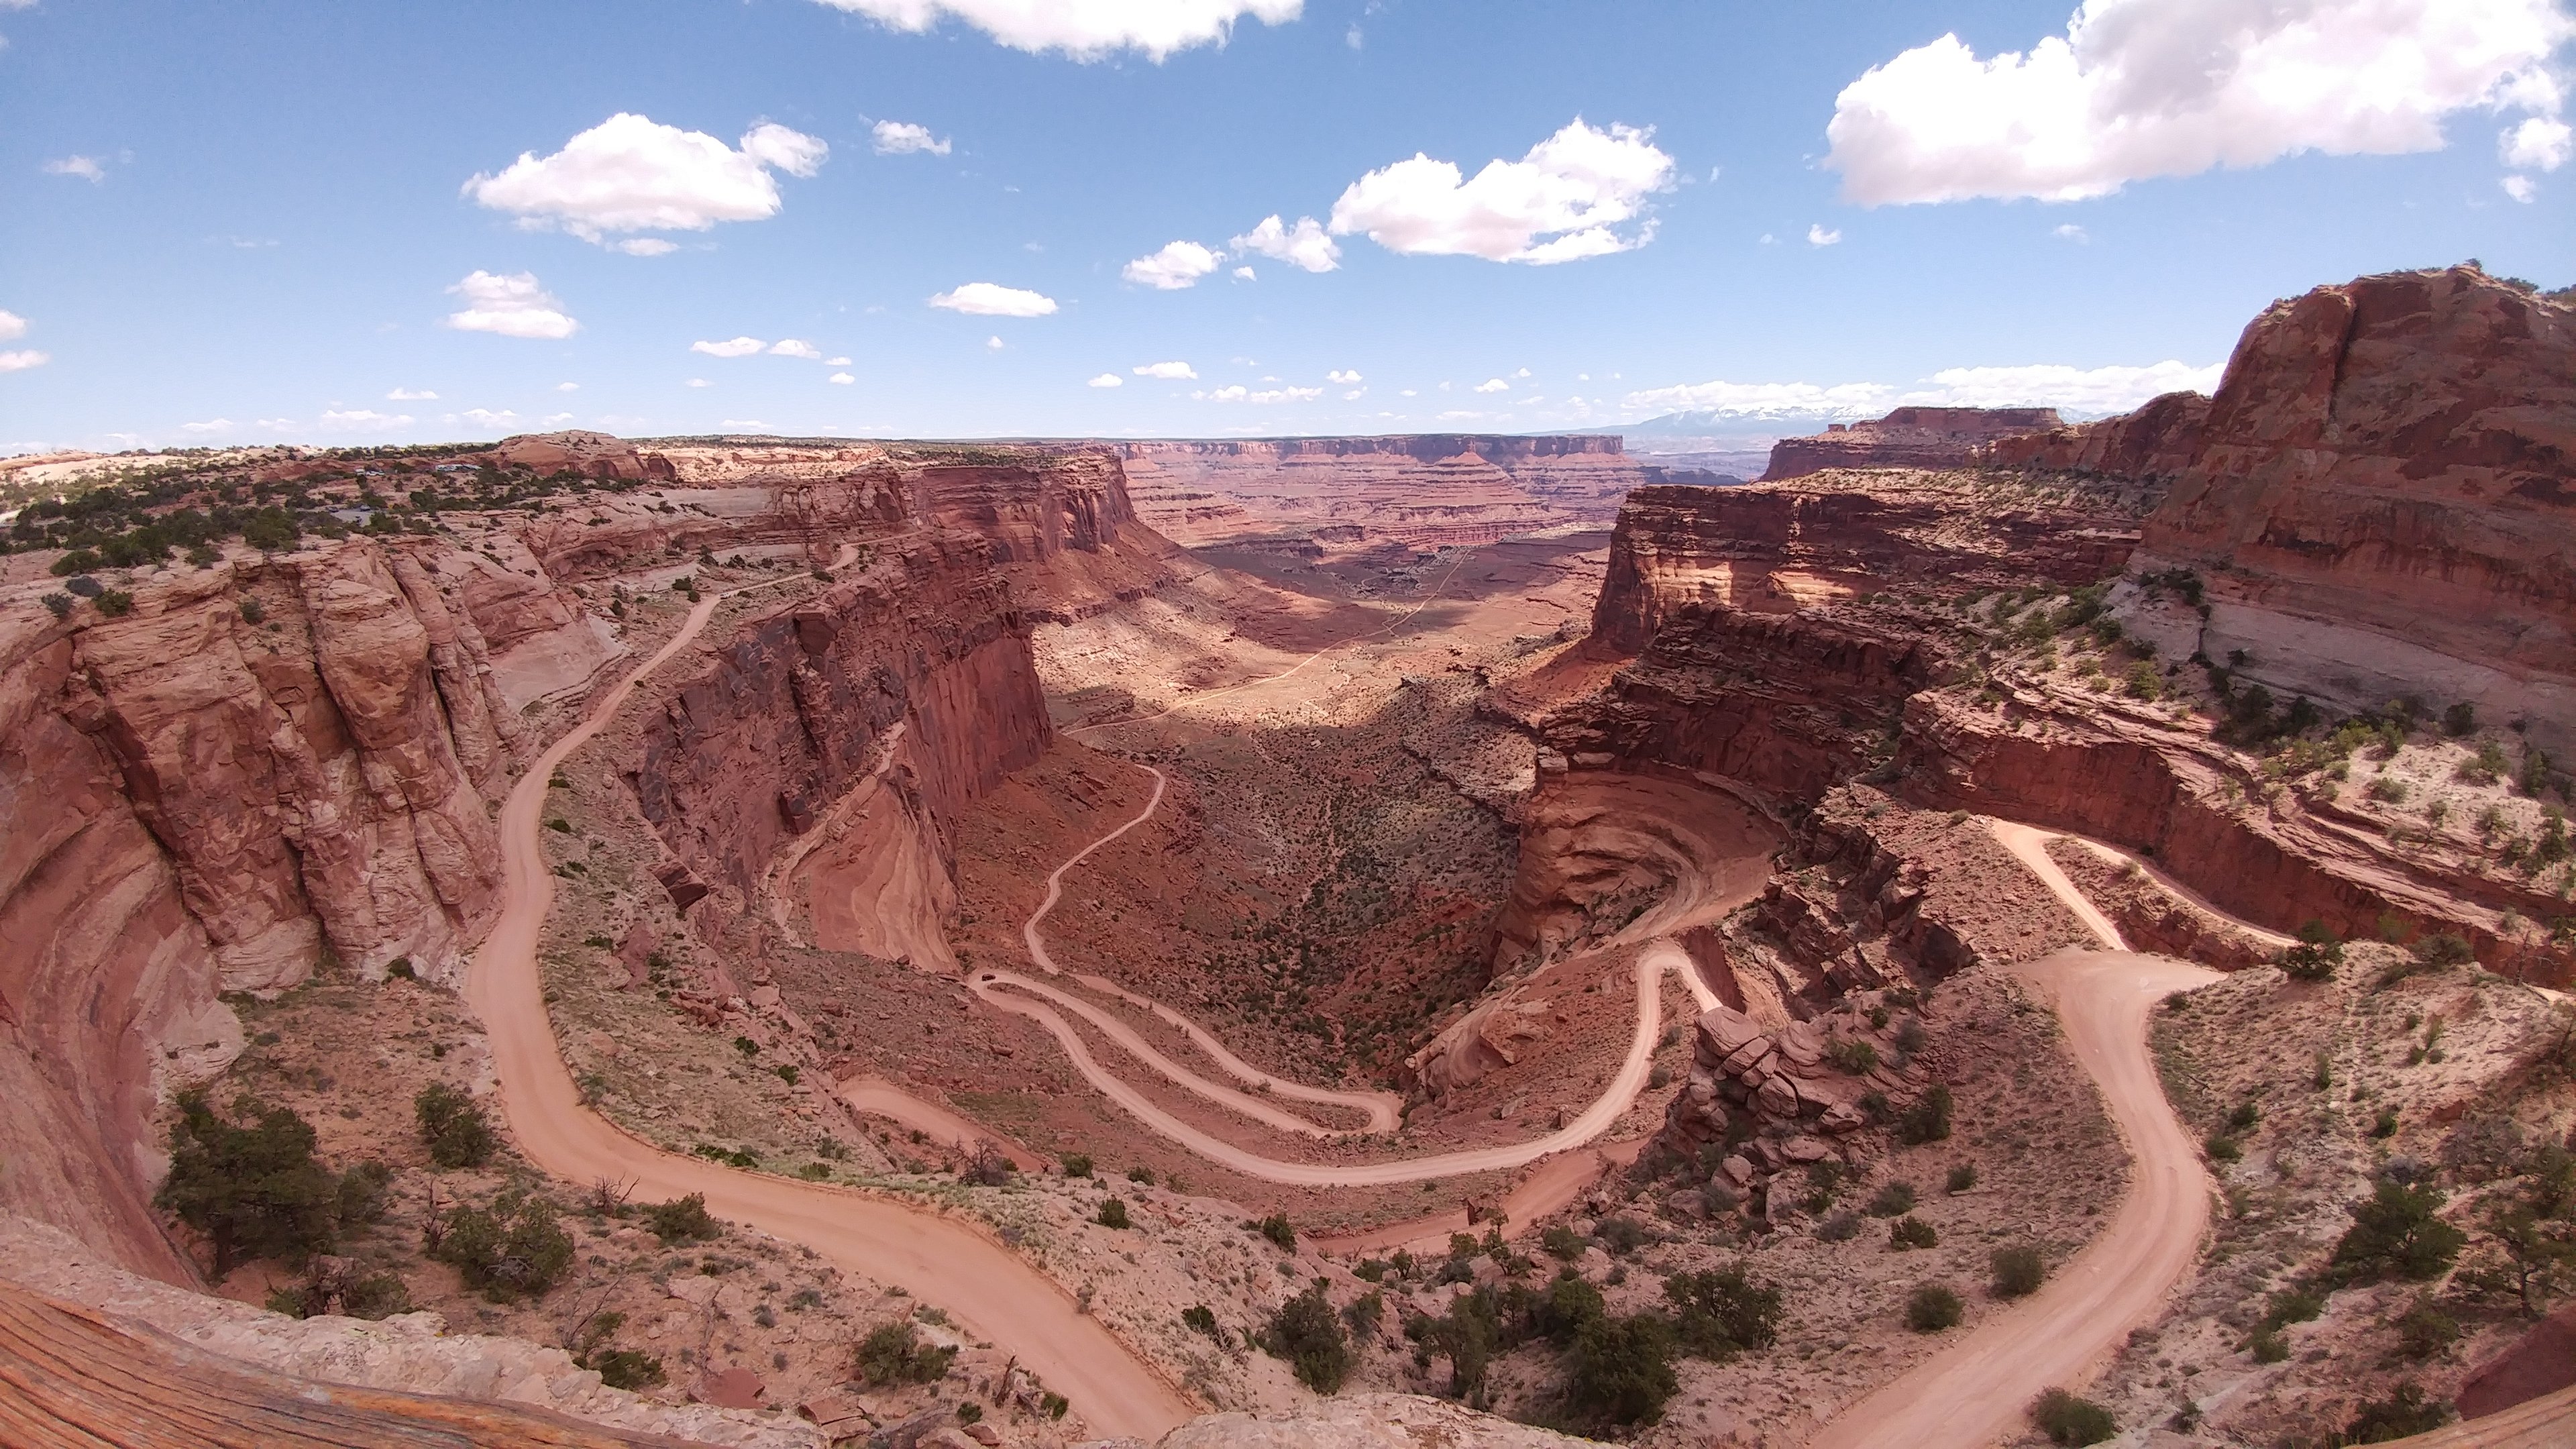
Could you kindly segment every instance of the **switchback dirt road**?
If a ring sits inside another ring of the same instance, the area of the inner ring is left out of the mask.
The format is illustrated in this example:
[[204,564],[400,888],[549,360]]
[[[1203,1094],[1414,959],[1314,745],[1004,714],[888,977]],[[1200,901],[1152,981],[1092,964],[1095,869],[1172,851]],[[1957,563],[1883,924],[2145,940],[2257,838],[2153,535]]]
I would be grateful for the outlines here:
[[895,1283],[947,1310],[966,1332],[1007,1348],[1052,1389],[1067,1396],[1094,1434],[1154,1437],[1192,1417],[1192,1406],[1051,1281],[973,1226],[855,1192],[746,1172],[663,1151],[619,1129],[583,1106],[558,1048],[543,1001],[536,952],[554,889],[538,833],[552,769],[611,719],[641,680],[691,645],[724,595],[697,604],[672,640],[613,689],[584,723],[544,752],[515,786],[501,815],[504,883],[500,920],[469,968],[465,997],[487,1029],[504,1114],[516,1146],[535,1166],[564,1182],[621,1181],[643,1202],[703,1193],[710,1212],[809,1247],[850,1273]]

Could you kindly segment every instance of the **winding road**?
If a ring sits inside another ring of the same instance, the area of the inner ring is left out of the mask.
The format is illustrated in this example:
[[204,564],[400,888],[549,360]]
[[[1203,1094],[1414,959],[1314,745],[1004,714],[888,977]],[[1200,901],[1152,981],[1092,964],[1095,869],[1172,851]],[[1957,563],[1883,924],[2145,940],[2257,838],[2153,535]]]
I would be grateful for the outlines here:
[[548,779],[556,766],[612,719],[639,682],[692,644],[719,603],[738,591],[701,600],[672,640],[614,687],[585,721],[542,753],[509,795],[499,820],[504,878],[500,918],[468,970],[464,995],[487,1029],[503,1112],[518,1150],[535,1166],[562,1182],[629,1181],[639,1201],[702,1194],[714,1214],[810,1247],[850,1274],[901,1284],[920,1298],[938,1302],[968,1333],[1006,1347],[1053,1390],[1067,1396],[1094,1433],[1152,1438],[1192,1417],[1193,1406],[1057,1286],[983,1232],[960,1222],[856,1192],[738,1170],[662,1150],[618,1128],[584,1106],[558,1048],[543,999],[536,949],[555,892],[539,836]]

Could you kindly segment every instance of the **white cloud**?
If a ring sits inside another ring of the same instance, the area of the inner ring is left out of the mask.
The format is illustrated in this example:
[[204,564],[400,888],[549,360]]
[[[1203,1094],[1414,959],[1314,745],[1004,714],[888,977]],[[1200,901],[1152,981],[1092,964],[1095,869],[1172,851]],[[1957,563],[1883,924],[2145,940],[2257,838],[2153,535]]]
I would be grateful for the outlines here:
[[1622,405],[1632,410],[1712,412],[1734,418],[1873,418],[1898,405],[1970,407],[2051,406],[2073,415],[2098,416],[2129,411],[2160,394],[2176,391],[2213,392],[2223,371],[2222,362],[2197,367],[2170,360],[2148,366],[2110,366],[2088,369],[2055,364],[1944,369],[1923,380],[1929,385],[1906,390],[1880,383],[1849,383],[1827,386],[1803,383],[1746,384],[1721,382],[1651,389],[1628,394]]
[[394,431],[411,426],[415,421],[410,415],[387,415],[367,409],[343,410],[331,409],[321,413],[320,426],[327,431],[366,432]]
[[481,408],[467,409],[462,416],[482,428],[496,429],[506,422],[515,421],[517,416],[513,410],[493,411]]
[[1658,388],[1629,393],[1622,404],[1631,410],[1715,412],[1730,417],[1759,418],[1792,416],[1860,417],[1881,414],[1890,406],[1896,389],[1875,383],[1855,383],[1827,386],[1799,383],[1741,383],[1716,381]]
[[720,341],[697,340],[691,343],[690,351],[721,358],[737,358],[760,353],[769,345],[762,340],[748,336],[738,336],[730,340]]
[[1239,265],[1233,269],[1233,277],[1239,280],[1248,281],[1257,281],[1257,274],[1254,268],[1248,265]]
[[1510,384],[1504,379],[1498,377],[1489,379],[1485,382],[1477,385],[1472,391],[1481,394],[1489,394],[1508,391]]
[[1822,248],[1838,244],[1844,238],[1838,229],[1828,229],[1819,224],[1811,224],[1806,239],[1811,246]]
[[2518,203],[2529,204],[2536,198],[2537,187],[2528,177],[2516,174],[2502,178],[2500,184],[2507,195]]
[[792,338],[779,341],[769,346],[768,351],[771,355],[785,356],[805,360],[820,361],[824,358],[821,350],[810,343]]
[[465,308],[448,316],[445,323],[452,328],[530,339],[561,339],[578,330],[578,322],[563,311],[561,301],[543,290],[533,273],[498,275],[478,269],[447,290],[465,299]]
[[2554,0],[2085,0],[2064,34],[1983,61],[1953,34],[1903,53],[1848,85],[1837,99],[1827,163],[1842,173],[1847,198],[1868,205],[2016,196],[2062,201],[2107,195],[2131,181],[2258,165],[2301,152],[2388,154],[2439,149],[2443,116],[2470,107],[2512,107],[2554,118],[2564,87],[2549,67],[2552,54],[2576,34],[2576,24]]
[[2070,223],[2060,225],[2054,229],[2052,234],[2058,238],[2086,245],[2090,240],[2089,234],[2084,227]]
[[847,356],[837,356],[823,360],[826,366],[838,368],[847,367],[852,364],[852,359]]
[[765,431],[768,426],[763,420],[741,419],[723,419],[722,424],[725,428],[746,431]]
[[[622,112],[570,139],[558,153],[541,158],[528,152],[497,175],[476,174],[462,190],[483,206],[516,214],[525,227],[556,227],[596,243],[608,232],[709,229],[719,222],[761,220],[776,214],[783,204],[772,170],[802,177],[813,175],[829,155],[825,142],[770,122],[755,127],[741,138],[739,151],[710,135],[653,122],[645,116]],[[626,249],[650,256],[673,248],[662,243]]]
[[557,425],[572,420],[575,415],[569,412],[560,412],[546,415],[543,420],[546,425],[550,426]]
[[201,435],[219,435],[230,431],[236,426],[229,419],[219,418],[204,421],[183,423],[181,427],[183,431]]
[[1237,384],[1214,390],[1191,393],[1194,399],[1217,402],[1245,402],[1257,405],[1312,401],[1321,397],[1324,389],[1293,387],[1256,391]]
[[1132,369],[1136,375],[1163,380],[1196,380],[1199,375],[1191,364],[1184,361],[1166,361],[1139,366]]
[[1340,385],[1356,385],[1363,381],[1362,374],[1355,370],[1332,370],[1327,373],[1328,381]]
[[610,245],[611,249],[626,255],[649,257],[666,255],[679,249],[677,244],[658,237],[629,238]]
[[46,160],[41,168],[47,174],[73,176],[95,183],[104,182],[105,172],[101,158],[78,154],[62,158]]
[[888,155],[924,153],[942,156],[950,154],[952,147],[949,139],[935,137],[929,129],[918,124],[880,119],[872,128],[874,149],[877,154]]
[[836,385],[853,385],[856,380],[853,374],[844,371],[831,374],[826,380],[830,383]]
[[1121,277],[1129,282],[1162,290],[1187,289],[1220,266],[1220,255],[1199,243],[1176,239],[1151,255],[1131,261],[1122,268]]
[[1112,389],[1124,386],[1124,379],[1114,372],[1105,372],[1088,379],[1087,386],[1097,389]]
[[29,329],[29,324],[23,317],[0,308],[0,341],[10,340],[23,336]]
[[437,400],[438,394],[433,390],[414,390],[398,386],[387,393],[386,398],[393,401]]
[[1616,228],[1641,216],[1649,195],[1671,186],[1675,162],[1651,143],[1651,130],[1615,124],[1603,132],[1578,118],[1517,161],[1490,161],[1473,179],[1464,179],[1458,165],[1421,155],[1366,174],[1343,192],[1331,211],[1330,230],[1337,235],[1364,233],[1384,247],[1404,254],[1471,255],[1495,261],[1548,264],[1610,254],[1642,245],[1652,236],[1650,224],[1623,233]]
[[2567,162],[2571,153],[2571,127],[2562,120],[2534,115],[2500,136],[2500,150],[2504,164],[2510,167],[2553,171]]
[[989,282],[971,282],[929,298],[929,305],[966,314],[1029,318],[1052,315],[1059,306],[1053,299],[1032,290],[1012,288]]
[[997,335],[988,336],[986,345],[989,350],[1003,350],[1007,345],[1001,337]]
[[1403,397],[1410,398],[1418,396],[1419,394],[1417,389],[1402,389],[1399,395]]
[[580,390],[580,383],[568,381],[556,385],[556,391],[569,393]]
[[1347,47],[1356,51],[1364,48],[1365,40],[1362,28],[1356,23],[1352,23],[1346,31],[1344,39]]
[[1363,387],[1349,390],[1342,394],[1343,400],[1348,401],[1355,401],[1365,396],[1367,389]]
[[690,378],[685,380],[683,385],[692,388],[707,388],[713,385],[709,380],[701,378]]
[[1338,268],[1341,250],[1320,222],[1302,215],[1293,226],[1284,225],[1280,215],[1270,215],[1250,231],[1232,238],[1230,245],[1238,254],[1257,254],[1287,263],[1311,273],[1326,273]]
[[923,32],[951,15],[984,32],[1005,46],[1034,53],[1056,50],[1078,60],[1092,60],[1132,47],[1158,62],[1174,52],[1207,43],[1223,44],[1235,20],[1246,16],[1273,26],[1299,17],[1302,0],[820,0],[836,9],[862,14],[901,31]]
[[1514,372],[1512,376],[1519,379],[1526,379],[1532,376],[1531,370],[1526,367],[1522,367]]

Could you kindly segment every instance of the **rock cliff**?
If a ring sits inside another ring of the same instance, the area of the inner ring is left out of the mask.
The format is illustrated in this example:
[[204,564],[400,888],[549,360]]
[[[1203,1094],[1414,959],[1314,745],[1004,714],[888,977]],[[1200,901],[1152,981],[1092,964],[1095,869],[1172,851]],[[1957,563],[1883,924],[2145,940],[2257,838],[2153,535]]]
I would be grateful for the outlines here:
[[2058,428],[2060,420],[2054,408],[1983,408],[1899,407],[1882,418],[1845,425],[1833,424],[1822,434],[1782,439],[1774,445],[1763,481],[1782,481],[1836,468],[1949,468],[1969,464],[1977,447],[1997,439]]
[[2212,400],[2198,393],[2178,392],[2160,395],[2133,413],[1994,440],[1974,448],[1970,460],[1983,466],[2101,474],[2138,479],[2170,479],[2197,459]]

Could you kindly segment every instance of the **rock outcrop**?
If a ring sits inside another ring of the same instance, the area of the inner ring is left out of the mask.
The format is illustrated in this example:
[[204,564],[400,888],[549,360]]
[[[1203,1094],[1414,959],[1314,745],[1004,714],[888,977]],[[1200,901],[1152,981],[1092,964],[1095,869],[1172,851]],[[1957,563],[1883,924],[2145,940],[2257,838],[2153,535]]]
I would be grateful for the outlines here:
[[1722,487],[1672,485],[1636,489],[1619,512],[1608,573],[1594,613],[1592,643],[1615,654],[1639,654],[1674,612],[1694,602],[1734,613],[1780,615],[1902,589],[1937,593],[2047,581],[2076,586],[2114,574],[2126,563],[2152,492],[2123,481],[2048,487],[2006,475],[1833,472],[1788,483]]
[[1883,418],[1845,425],[1833,424],[1822,434],[1782,439],[1774,445],[1762,482],[1784,481],[1831,469],[1870,468],[1949,469],[1969,464],[1979,446],[2001,438],[2057,428],[2061,420],[2052,408],[2005,408],[1993,409],[1910,406],[1897,408]]
[[1999,439],[1979,446],[1970,460],[1983,466],[2106,475],[2137,479],[2171,479],[2197,460],[2212,407],[2211,398],[2189,391],[2161,395],[2130,414]]
[[1534,437],[1411,435],[1388,437],[1135,442],[1118,444],[1143,519],[1160,533],[1189,546],[1265,540],[1303,541],[1319,547],[1361,546],[1392,541],[1420,548],[1488,543],[1507,535],[1579,523],[1608,522],[1624,493],[1657,475],[1626,456],[1617,435]]

